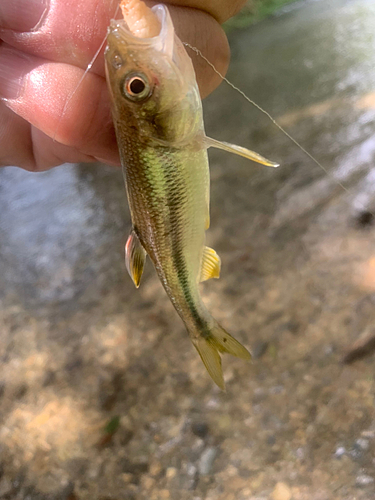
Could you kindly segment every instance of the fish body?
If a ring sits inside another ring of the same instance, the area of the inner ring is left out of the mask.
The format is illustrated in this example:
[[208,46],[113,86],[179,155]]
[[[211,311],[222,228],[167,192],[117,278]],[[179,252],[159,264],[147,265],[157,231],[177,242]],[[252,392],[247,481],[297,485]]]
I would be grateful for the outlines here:
[[[125,180],[133,227],[126,245],[126,267],[138,288],[146,255],[151,258],[161,282],[176,310],[185,324],[191,339],[212,378],[220,388],[224,388],[220,352],[226,352],[250,360],[250,353],[217,323],[203,304],[198,287],[199,282],[220,275],[220,260],[215,251],[205,246],[205,232],[209,225],[209,169],[207,151],[209,144],[210,139],[205,136],[201,102],[192,63],[183,46],[175,34],[167,7],[159,5],[152,8],[161,25],[160,34],[151,38],[138,38],[131,33],[124,21],[112,21],[109,29],[105,56],[107,78],[113,106],[112,111]],[[248,150],[241,148],[240,155]]]

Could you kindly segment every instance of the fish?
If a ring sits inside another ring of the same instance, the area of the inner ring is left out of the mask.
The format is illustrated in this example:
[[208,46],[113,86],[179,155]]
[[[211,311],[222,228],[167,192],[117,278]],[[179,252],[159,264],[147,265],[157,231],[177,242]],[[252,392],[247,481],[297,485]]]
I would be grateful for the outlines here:
[[205,244],[206,232],[210,224],[209,208],[210,194],[210,182],[207,149],[214,146],[271,167],[279,165],[245,148],[209,138],[205,134],[201,101],[192,62],[183,45],[177,36],[167,7],[159,3],[151,9],[138,0],[133,0],[121,5],[125,19],[112,20],[108,29],[105,53],[106,76],[112,104],[112,113],[124,176],[132,223],[132,228],[125,246],[125,265],[135,286],[139,287],[147,255],[151,259],[161,283],[174,307],[184,323],[191,340],[213,381],[224,391],[225,387],[220,354],[227,353],[246,360],[251,360],[250,352],[224,329],[213,317],[203,303],[199,289],[199,282],[220,276],[221,262],[217,252]]

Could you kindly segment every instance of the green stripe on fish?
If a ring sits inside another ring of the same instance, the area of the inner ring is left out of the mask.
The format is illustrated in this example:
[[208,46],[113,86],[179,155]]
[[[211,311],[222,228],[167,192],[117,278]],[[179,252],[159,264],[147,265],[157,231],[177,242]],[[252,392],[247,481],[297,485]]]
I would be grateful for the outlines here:
[[205,233],[209,225],[209,172],[207,147],[218,147],[269,166],[277,165],[244,148],[212,140],[205,136],[201,102],[192,63],[183,46],[176,36],[167,8],[160,5],[152,8],[161,25],[160,34],[152,38],[140,39],[131,34],[123,21],[112,21],[108,34],[105,54],[107,79],[112,102],[112,112],[124,175],[133,226],[133,230],[126,245],[126,268],[138,288],[147,254],[153,263],[159,278],[177,312],[185,324],[190,337],[212,379],[223,390],[224,384],[220,355],[225,352],[249,361],[250,353],[215,321],[204,305],[199,292],[199,282],[212,278],[218,278],[220,274],[220,258],[213,249],[205,246]]

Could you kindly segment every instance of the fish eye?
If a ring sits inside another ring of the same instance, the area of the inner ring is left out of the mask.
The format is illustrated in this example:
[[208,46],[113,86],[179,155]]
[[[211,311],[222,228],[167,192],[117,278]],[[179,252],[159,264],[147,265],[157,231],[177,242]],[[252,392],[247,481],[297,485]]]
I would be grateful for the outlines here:
[[144,74],[140,73],[131,73],[126,76],[123,83],[122,88],[122,92],[125,97],[130,100],[139,102],[145,100],[150,96],[151,92],[151,88],[147,78]]

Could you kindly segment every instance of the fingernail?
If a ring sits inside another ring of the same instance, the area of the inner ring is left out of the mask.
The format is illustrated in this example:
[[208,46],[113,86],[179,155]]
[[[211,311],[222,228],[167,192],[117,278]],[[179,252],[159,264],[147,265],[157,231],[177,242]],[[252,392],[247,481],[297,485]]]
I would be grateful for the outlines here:
[[0,98],[7,99],[15,99],[19,97],[21,92],[25,75],[30,71],[32,65],[30,60],[20,52],[13,49],[5,48],[0,46]]
[[47,12],[49,4],[49,0],[1,0],[0,5],[0,29],[8,29],[20,32],[26,32],[36,30],[42,23]]

